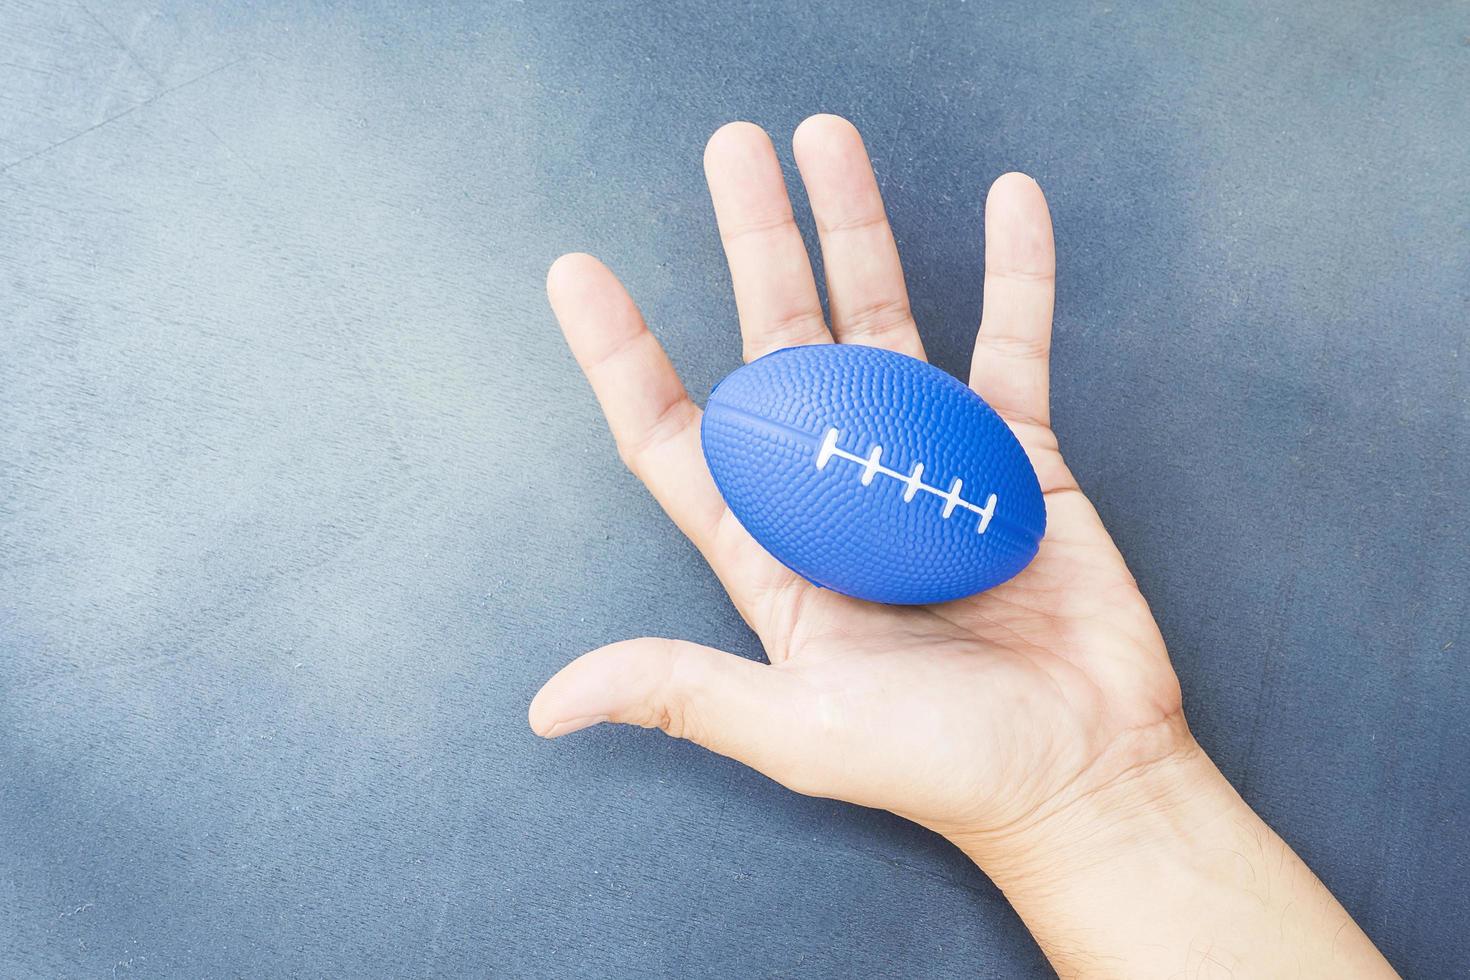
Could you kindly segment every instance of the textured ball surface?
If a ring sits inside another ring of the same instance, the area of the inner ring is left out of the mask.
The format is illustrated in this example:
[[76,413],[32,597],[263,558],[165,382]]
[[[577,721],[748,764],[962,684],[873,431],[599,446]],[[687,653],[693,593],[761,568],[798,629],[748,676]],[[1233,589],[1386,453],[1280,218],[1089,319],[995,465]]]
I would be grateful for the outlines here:
[[715,482],[735,517],[773,556],[811,583],[859,598],[893,604],[935,603],[967,596],[998,585],[1021,571],[1036,554],[1045,526],[1045,507],[1037,478],[1023,450],[1005,422],[967,386],[938,368],[896,352],[856,345],[814,345],[779,350],[742,367],[723,380],[710,395],[702,424],[703,451]]

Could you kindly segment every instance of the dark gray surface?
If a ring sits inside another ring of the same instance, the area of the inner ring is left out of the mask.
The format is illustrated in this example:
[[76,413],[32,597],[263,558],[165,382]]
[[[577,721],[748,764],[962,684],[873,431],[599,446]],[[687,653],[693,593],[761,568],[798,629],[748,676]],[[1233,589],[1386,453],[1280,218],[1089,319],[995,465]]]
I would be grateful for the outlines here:
[[318,9],[139,0],[79,5],[0,1],[0,872],[0,974],[7,976],[636,975],[1013,977],[1046,973],[1040,954],[989,883],[939,840],[886,815],[795,797],[737,766],[652,733],[598,730],[550,745],[530,736],[523,710],[541,680],[584,648],[649,632],[758,652],[709,573],[625,471],[543,303],[542,270],[561,250],[590,249],[623,273],[699,399],[739,359],[732,305],[698,161],[717,124],[746,117],[772,128],[783,153],[795,122],[819,109],[847,113],[866,133],[901,241],[925,341],[942,367],[963,369],[978,311],[982,189],[1004,169],[1028,169],[1050,192],[1062,270],[1055,356],[1056,419],[1064,448],[1129,557],[1170,641],[1196,731],[1250,800],[1308,859],[1406,975],[1468,975],[1470,542],[1464,515],[1470,478],[1470,112],[1470,12],[1464,4],[1307,3],[1246,7],[943,3],[905,8],[500,4],[402,12],[393,4]]

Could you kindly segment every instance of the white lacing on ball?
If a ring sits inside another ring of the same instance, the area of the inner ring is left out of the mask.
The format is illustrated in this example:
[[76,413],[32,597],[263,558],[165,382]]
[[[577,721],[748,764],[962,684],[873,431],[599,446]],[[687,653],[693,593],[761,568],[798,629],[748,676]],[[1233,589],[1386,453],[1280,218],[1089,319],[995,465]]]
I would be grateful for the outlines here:
[[831,427],[826,431],[816,457],[816,468],[823,471],[833,457],[848,460],[862,466],[861,482],[863,486],[870,486],[876,474],[882,474],[906,484],[902,500],[907,504],[921,490],[945,500],[941,518],[949,519],[958,506],[978,514],[977,532],[984,534],[994,514],[998,497],[992,492],[982,507],[962,498],[963,481],[956,476],[948,491],[924,483],[921,478],[924,472],[924,463],[916,463],[911,473],[906,474],[881,466],[882,445],[874,445],[866,457],[844,451],[836,445],[841,434],[837,428]]

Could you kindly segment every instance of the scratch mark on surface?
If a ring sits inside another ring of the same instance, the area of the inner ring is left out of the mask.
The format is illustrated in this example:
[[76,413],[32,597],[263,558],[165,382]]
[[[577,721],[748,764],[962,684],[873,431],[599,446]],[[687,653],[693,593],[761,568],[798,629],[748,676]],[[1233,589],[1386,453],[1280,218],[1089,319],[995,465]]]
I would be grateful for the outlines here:
[[[400,431],[398,414],[389,400],[382,394],[376,373],[364,357],[360,345],[348,343],[348,347],[352,354],[351,367],[365,384],[384,416],[388,431],[388,437],[400,469],[407,473],[409,457]],[[329,293],[326,298],[328,307],[335,325],[341,335],[350,339],[352,334],[342,316],[333,295]]]
[[0,167],[0,173],[7,172],[76,140],[153,104],[163,97],[241,63],[249,56],[243,56],[218,66],[177,84],[164,89],[143,101],[104,119],[97,123],[53,143],[22,158]]
[[[938,0],[931,0],[925,7],[909,49],[904,69],[903,88],[903,96],[904,104],[911,104],[915,73],[914,69],[918,51],[926,42],[927,27]],[[904,145],[898,140],[913,113],[901,113],[892,137],[889,141],[889,146],[898,147]]]
[[[704,864],[703,882],[699,894],[691,911],[696,918],[690,923],[686,931],[678,962],[682,962],[688,955],[695,942],[697,927],[702,924],[707,917],[705,910],[705,902],[708,895],[711,881],[714,877],[716,857],[712,849],[709,858]],[[724,832],[730,800],[734,797],[734,784],[741,774],[732,771],[724,781],[724,790],[715,821],[713,831],[708,840],[719,841],[724,839]]]
[[264,175],[251,164],[242,156],[211,127],[197,119],[195,121],[215,140],[228,156],[258,180],[264,180]]
[[[346,561],[369,546],[385,526],[381,518],[382,512],[397,504],[417,501],[430,489],[427,485],[409,483],[380,498],[380,509],[373,523],[364,522],[364,529],[351,535],[333,551],[297,567],[281,570],[271,577],[263,588],[259,599],[227,612],[217,628],[193,637],[176,650],[130,660],[84,665],[16,686],[12,690],[18,693],[49,690],[85,678],[120,675],[135,676],[152,669],[187,663],[217,655],[222,651],[216,643],[228,635],[232,627],[255,614],[283,589],[309,581],[309,574],[336,561]],[[76,649],[80,643],[80,625],[68,639],[67,649]]]
[[1280,636],[1286,625],[1297,588],[1297,576],[1291,573],[1283,583],[1278,594],[1278,600],[1271,614],[1271,626],[1266,633],[1267,639],[1262,650],[1254,711],[1245,748],[1243,769],[1239,790],[1247,799],[1252,791],[1257,744],[1274,708],[1277,693],[1278,671],[1277,659],[1286,656]]
[[22,64],[15,62],[0,62],[0,68],[7,68],[30,72],[36,74],[48,77],[59,77],[58,73],[42,68]]
[[[158,86],[164,86],[164,79],[150,68],[137,56],[136,52],[104,23],[87,4],[81,3],[80,7],[96,24],[101,31],[125,54],[132,63]],[[259,180],[263,176],[232,148],[213,128],[191,115],[195,122],[203,128],[224,150],[228,155]]]
[[127,57],[131,62],[157,85],[163,85],[163,79],[150,69],[140,60],[130,46],[123,42],[92,10],[86,3],[77,4],[97,26]]

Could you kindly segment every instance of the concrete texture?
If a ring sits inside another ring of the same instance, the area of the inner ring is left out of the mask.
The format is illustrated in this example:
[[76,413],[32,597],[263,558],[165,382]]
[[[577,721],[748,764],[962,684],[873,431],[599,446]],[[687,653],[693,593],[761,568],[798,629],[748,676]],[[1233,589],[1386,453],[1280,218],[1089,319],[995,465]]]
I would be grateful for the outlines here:
[[560,3],[299,5],[140,0],[70,4],[0,0],[0,975],[11,976],[1034,976],[1047,966],[995,889],[942,842],[888,815],[796,797],[735,765],[651,733],[603,730],[544,744],[526,730],[523,710],[539,682],[577,652],[620,637],[661,632],[759,655],[709,572],[623,468],[542,299],[543,268],[562,250],[593,250],[624,275],[699,399],[739,361],[733,307],[698,163],[708,133],[735,117],[766,124],[782,149],[800,118],[819,110],[847,113],[865,131],[896,226],[928,350],[948,370],[965,366],[980,299],[980,202],[988,180],[1013,167],[1038,176],[1055,209],[1061,273],[1055,364],[1056,428],[1162,619],[1198,734],[1254,805],[1299,849],[1407,976],[1467,976],[1470,910],[1470,536],[1464,514],[1470,477],[1470,20],[1462,3],[1142,5],[945,2],[917,5]]

